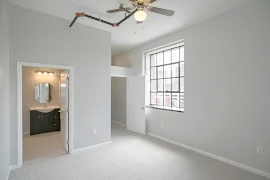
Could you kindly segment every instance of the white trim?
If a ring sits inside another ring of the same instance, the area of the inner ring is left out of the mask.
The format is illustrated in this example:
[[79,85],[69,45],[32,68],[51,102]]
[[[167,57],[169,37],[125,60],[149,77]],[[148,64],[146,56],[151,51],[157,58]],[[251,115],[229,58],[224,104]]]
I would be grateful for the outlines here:
[[209,157],[220,161],[231,165],[242,169],[253,173],[259,175],[263,176],[267,178],[270,178],[270,173],[265,172],[251,167],[240,163],[223,157],[210,153],[204,151],[187,145],[177,142],[174,141],[157,135],[147,132],[147,135],[161,140],[175,145],[192,151]]
[[126,127],[126,124],[124,123],[119,122],[114,120],[112,120],[112,123],[115,123],[120,125],[124,127]]
[[15,167],[20,168],[23,164],[23,155],[22,140],[23,136],[22,127],[22,67],[25,66],[31,67],[50,68],[68,70],[69,70],[70,77],[69,82],[69,100],[70,104],[69,111],[70,118],[69,119],[69,153],[72,154],[74,150],[74,140],[73,142],[74,136],[73,132],[74,126],[74,75],[74,68],[70,66],[55,65],[49,64],[45,64],[26,62],[19,62],[18,60],[17,65],[17,94],[18,118],[18,130],[17,128],[18,134],[18,163]]
[[10,171],[11,171],[15,170],[19,168],[18,165],[10,165],[9,167]]
[[8,169],[8,171],[6,179],[7,180],[9,179],[10,171],[12,171],[18,169],[18,165],[10,165]]
[[81,153],[92,149],[97,147],[105,145],[111,143],[111,141],[107,141],[109,142],[106,142],[94,145],[88,147],[80,148],[82,149],[77,149],[73,151],[73,154]]
[[8,172],[7,173],[6,180],[10,179],[9,178],[10,171],[10,167],[8,167]]

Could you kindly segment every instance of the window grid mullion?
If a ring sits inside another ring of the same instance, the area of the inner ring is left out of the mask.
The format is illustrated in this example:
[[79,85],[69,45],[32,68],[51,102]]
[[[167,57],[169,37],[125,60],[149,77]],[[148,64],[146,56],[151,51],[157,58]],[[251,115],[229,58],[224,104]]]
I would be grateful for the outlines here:
[[164,90],[164,51],[162,52],[163,54],[163,108],[164,106],[164,95],[165,97]]
[[165,79],[178,78],[184,78],[184,76],[178,76],[174,77],[164,78],[152,79],[150,80],[156,80]]
[[[166,66],[169,65],[178,64],[180,62],[174,62],[170,63],[161,65],[154,66],[151,68],[156,67]],[[184,61],[179,61],[182,62]]]
[[152,61],[151,63],[152,57],[154,55],[150,55],[150,106],[152,103],[151,99],[152,93],[151,94],[152,90],[151,86],[152,82],[151,77],[152,71],[151,73],[152,70],[151,65]]
[[[173,75],[172,70],[172,66],[174,65],[171,64],[171,110],[172,108],[172,90],[173,92],[172,85],[172,77]],[[172,48],[171,50],[171,62],[172,64]]]
[[[156,105],[158,105],[158,94],[157,92],[156,95]],[[155,67],[156,69],[156,78],[158,79],[158,73],[157,69],[159,68]],[[158,80],[156,82],[156,89],[158,93]],[[156,55],[156,65],[157,63],[157,53]]]
[[[180,65],[180,61],[181,57],[180,59],[181,55],[181,47],[179,47],[179,77],[181,76],[181,72],[180,68],[181,69]],[[181,106],[180,104],[181,102],[180,98],[181,100],[180,95],[181,89],[180,91],[181,85],[181,80],[180,79],[182,78],[179,78],[179,109]]]

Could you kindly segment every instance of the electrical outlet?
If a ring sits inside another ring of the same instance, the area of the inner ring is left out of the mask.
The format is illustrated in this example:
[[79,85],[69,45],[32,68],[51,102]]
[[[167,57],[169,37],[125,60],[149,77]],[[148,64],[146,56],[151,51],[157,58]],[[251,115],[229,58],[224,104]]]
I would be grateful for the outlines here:
[[161,128],[164,128],[164,124],[161,124]]
[[96,134],[97,133],[96,129],[93,129],[93,134]]
[[257,146],[256,152],[259,154],[263,154],[263,147],[259,146]]

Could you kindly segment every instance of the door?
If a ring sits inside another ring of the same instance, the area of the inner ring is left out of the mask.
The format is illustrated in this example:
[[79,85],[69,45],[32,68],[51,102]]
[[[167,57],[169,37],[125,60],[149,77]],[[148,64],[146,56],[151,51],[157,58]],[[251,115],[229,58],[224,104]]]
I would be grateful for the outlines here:
[[69,152],[69,113],[69,75],[68,71],[64,71],[61,73],[60,90],[61,97],[60,104],[60,110],[61,136],[61,141],[64,148],[66,152]]
[[127,113],[127,121],[126,126],[127,130],[129,130],[140,134],[145,135],[146,128],[145,109],[145,77],[143,76],[139,76],[135,77],[128,77],[127,79],[127,83],[126,87],[127,93],[126,105]]

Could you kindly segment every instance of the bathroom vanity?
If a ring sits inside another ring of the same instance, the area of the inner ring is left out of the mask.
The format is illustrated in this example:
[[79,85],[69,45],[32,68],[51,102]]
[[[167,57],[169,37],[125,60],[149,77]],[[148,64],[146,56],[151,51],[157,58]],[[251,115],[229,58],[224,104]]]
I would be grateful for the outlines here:
[[32,135],[50,132],[56,131],[60,131],[60,111],[59,113],[60,108],[57,106],[53,106],[49,107],[31,107],[30,110],[30,135]]
[[60,131],[60,107],[58,106],[47,106],[47,103],[50,103],[53,99],[52,100],[53,87],[51,84],[47,83],[39,83],[35,88],[35,99],[40,103],[38,106],[34,107],[30,107],[30,135],[32,135],[50,132],[56,131]]

